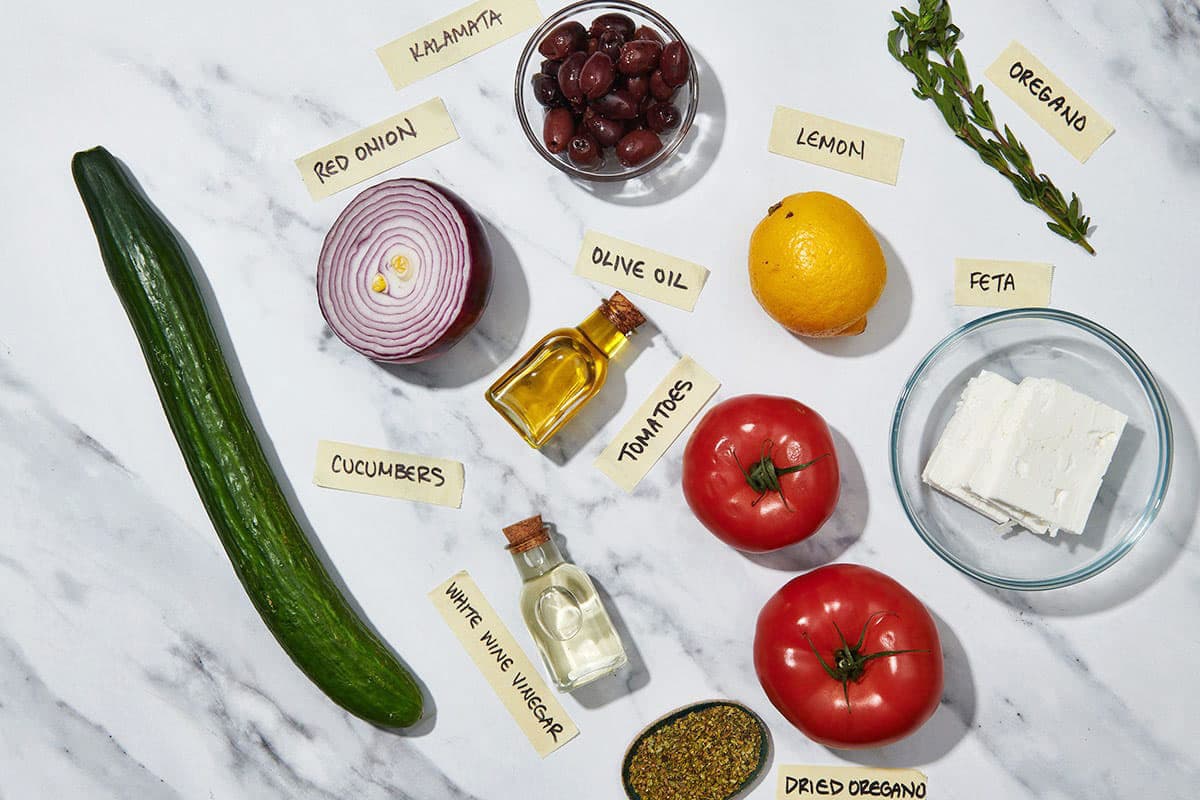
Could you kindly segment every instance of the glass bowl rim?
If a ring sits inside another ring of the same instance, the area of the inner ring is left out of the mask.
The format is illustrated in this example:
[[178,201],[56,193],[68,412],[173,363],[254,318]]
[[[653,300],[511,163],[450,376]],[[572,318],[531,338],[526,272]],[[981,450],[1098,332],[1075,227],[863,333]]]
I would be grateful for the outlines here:
[[563,7],[546,18],[533,32],[526,43],[518,60],[514,84],[514,99],[519,120],[524,133],[536,152],[545,160],[571,177],[594,182],[619,182],[644,175],[666,161],[679,149],[690,130],[698,108],[699,94],[698,73],[694,56],[689,58],[689,101],[679,126],[670,142],[646,162],[626,171],[614,173],[597,173],[582,169],[565,160],[561,160],[547,150],[539,135],[532,126],[524,104],[524,75],[537,50],[537,45],[551,29],[575,14],[594,6],[607,6],[631,11],[654,22],[674,41],[683,41],[691,57],[691,47],[675,27],[656,11],[633,0],[579,0]]
[[[893,483],[905,514],[919,536],[938,556],[961,572],[986,584],[1005,589],[1036,591],[1060,588],[1080,582],[1109,568],[1127,553],[1142,537],[1158,515],[1170,480],[1173,458],[1173,430],[1168,408],[1157,382],[1143,361],[1130,346],[1106,328],[1082,316],[1058,309],[1042,308],[1015,308],[991,313],[964,324],[939,341],[919,362],[904,385],[894,411],[890,434],[890,465]],[[1013,579],[990,574],[963,562],[943,548],[929,532],[912,507],[902,485],[899,464],[899,432],[909,397],[931,364],[950,347],[971,333],[994,324],[1021,319],[1037,319],[1066,324],[1089,333],[1108,345],[1130,368],[1138,380],[1153,411],[1158,452],[1158,461],[1155,481],[1149,500],[1139,517],[1116,545],[1079,568],[1063,574],[1036,580]]]

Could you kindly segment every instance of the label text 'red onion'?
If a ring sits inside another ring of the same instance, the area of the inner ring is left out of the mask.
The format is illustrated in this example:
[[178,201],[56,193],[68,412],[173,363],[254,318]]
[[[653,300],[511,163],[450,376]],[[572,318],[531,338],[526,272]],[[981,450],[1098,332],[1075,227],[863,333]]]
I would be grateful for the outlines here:
[[316,201],[457,139],[458,135],[441,99],[433,98],[329,144],[296,160],[296,165],[311,196]]
[[[417,138],[418,133],[415,125],[409,117],[403,117],[403,124],[398,124],[382,133],[375,134],[354,146],[353,153],[355,159],[359,162],[365,161],[377,154],[404,141],[408,137]],[[347,169],[349,165],[349,158],[342,154],[338,154],[327,160],[315,162],[313,166],[314,174],[322,185],[327,179]]]

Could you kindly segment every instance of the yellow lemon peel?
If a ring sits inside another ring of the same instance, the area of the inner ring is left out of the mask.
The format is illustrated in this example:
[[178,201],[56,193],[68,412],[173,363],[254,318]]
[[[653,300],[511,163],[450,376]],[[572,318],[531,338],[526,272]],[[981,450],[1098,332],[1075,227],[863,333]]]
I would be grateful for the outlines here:
[[757,301],[772,318],[797,335],[816,337],[856,335],[865,331],[867,313],[881,297],[887,277],[886,262],[878,240],[861,214],[842,199],[821,191],[790,195],[771,207],[751,236],[748,263],[751,287]]

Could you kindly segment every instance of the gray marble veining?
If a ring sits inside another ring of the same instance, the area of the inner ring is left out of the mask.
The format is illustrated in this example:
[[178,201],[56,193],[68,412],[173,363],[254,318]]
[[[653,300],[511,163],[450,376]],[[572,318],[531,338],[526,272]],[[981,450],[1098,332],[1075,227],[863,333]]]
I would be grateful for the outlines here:
[[[589,190],[552,171],[527,146],[512,109],[512,75],[521,36],[396,94],[370,51],[457,4],[231,4],[155,10],[121,0],[104,8],[78,2],[17,10],[0,34],[5,172],[0,230],[6,256],[0,300],[0,798],[437,798],[612,797],[623,748],[643,725],[681,703],[722,695],[748,702],[772,727],[776,763],[857,763],[918,767],[930,776],[931,797],[1190,798],[1200,778],[1200,698],[1185,682],[1200,664],[1197,485],[1194,260],[1200,233],[1192,221],[1200,192],[1200,9],[1185,0],[1130,5],[1107,0],[1035,0],[954,7],[975,75],[1013,38],[1021,40],[1117,125],[1117,134],[1081,166],[997,91],[992,102],[1058,183],[1079,192],[1097,225],[1095,259],[1045,232],[1042,219],[950,137],[931,105],[915,102],[882,45],[889,21],[882,7],[773,0],[744,6],[655,3],[687,36],[702,63],[701,109],[681,177],[649,198]],[[1169,395],[1176,429],[1175,481],[1155,528],[1123,561],[1090,583],[1047,595],[1015,595],[974,585],[928,552],[905,523],[887,473],[887,433],[895,396],[915,362],[948,330],[980,312],[950,306],[950,264],[956,255],[1054,262],[1054,303],[1108,325],[1141,353]],[[191,246],[268,454],[330,564],[375,628],[426,684],[432,715],[407,736],[376,730],[333,706],[290,664],[248,603],[195,496],[122,312],[105,277],[67,168],[70,153],[101,142],[124,160]],[[482,323],[446,358],[414,367],[383,367],[360,358],[328,333],[314,301],[313,265],[325,231],[354,190],[313,204],[291,163],[299,154],[434,95],[445,98],[462,139],[392,172],[437,179],[471,201],[487,224],[499,278]],[[728,549],[696,524],[679,492],[681,443],[627,496],[591,467],[596,454],[682,353],[722,379],[719,399],[746,392],[790,393],[822,412],[835,430],[844,486],[837,516],[810,542],[786,552],[747,558]],[[948,668],[942,707],[919,734],[887,749],[836,753],[808,742],[769,705],[754,676],[750,645],[760,605],[792,575],[833,560],[866,563],[901,579],[937,614]],[[563,699],[583,734],[543,762],[536,757],[424,597],[429,588],[467,568],[530,653],[517,606],[518,577],[503,549],[501,526],[539,510],[552,522],[567,553],[595,577],[632,653],[625,674]],[[581,235],[589,227],[700,262],[713,271],[694,314],[646,302],[651,324],[615,370],[605,393],[544,454],[528,450],[482,401],[483,390],[510,361],[550,329],[582,319],[609,290],[571,274]],[[746,236],[769,204],[788,192],[825,189],[854,202],[886,242],[891,282],[863,337],[851,342],[800,343],[761,314],[744,283]],[[467,464],[467,491],[460,511],[322,490],[310,484],[318,437],[456,458]],[[906,137],[900,184],[891,188],[774,157],[764,147],[774,104],[791,105]],[[750,797],[774,796],[769,778]]]

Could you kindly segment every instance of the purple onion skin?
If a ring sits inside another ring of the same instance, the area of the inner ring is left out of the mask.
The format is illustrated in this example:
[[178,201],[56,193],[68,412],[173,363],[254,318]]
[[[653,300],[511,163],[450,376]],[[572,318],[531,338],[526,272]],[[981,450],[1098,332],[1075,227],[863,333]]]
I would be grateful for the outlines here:
[[427,348],[412,357],[396,360],[391,363],[417,363],[428,360],[446,352],[467,334],[483,314],[491,295],[493,280],[493,257],[491,247],[481,220],[471,206],[454,192],[431,181],[420,179],[414,179],[426,184],[449,200],[458,213],[467,233],[471,275],[465,295],[462,310],[444,334]]
[[[450,202],[463,225],[468,238],[468,259],[471,266],[470,276],[464,296],[461,310],[444,332],[424,349],[405,357],[389,358],[366,352],[348,341],[344,344],[377,362],[409,364],[424,362],[445,353],[467,334],[483,314],[491,294],[493,279],[493,261],[491,247],[480,218],[466,201],[447,188],[428,180],[409,178],[401,180],[423,183]],[[327,326],[340,338],[323,305],[319,305]]]

